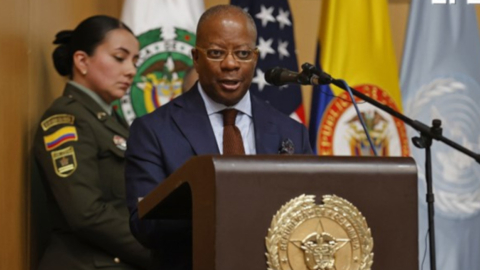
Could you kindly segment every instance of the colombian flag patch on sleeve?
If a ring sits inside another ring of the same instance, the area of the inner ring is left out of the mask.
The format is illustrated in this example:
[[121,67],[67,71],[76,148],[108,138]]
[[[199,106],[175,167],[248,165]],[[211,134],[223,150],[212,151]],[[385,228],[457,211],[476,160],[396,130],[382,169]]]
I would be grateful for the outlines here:
[[73,141],[77,141],[78,139],[76,128],[73,126],[67,126],[69,127],[64,127],[49,135],[45,136],[44,137],[45,146],[47,151],[50,151],[67,142]]

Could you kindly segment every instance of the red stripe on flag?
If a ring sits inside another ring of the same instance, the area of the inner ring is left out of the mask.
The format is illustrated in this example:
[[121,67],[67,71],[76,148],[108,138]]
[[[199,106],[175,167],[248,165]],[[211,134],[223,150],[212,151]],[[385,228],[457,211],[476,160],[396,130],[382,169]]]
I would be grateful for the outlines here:
[[303,103],[301,103],[299,107],[295,110],[295,112],[303,124],[306,126],[305,112],[304,110]]

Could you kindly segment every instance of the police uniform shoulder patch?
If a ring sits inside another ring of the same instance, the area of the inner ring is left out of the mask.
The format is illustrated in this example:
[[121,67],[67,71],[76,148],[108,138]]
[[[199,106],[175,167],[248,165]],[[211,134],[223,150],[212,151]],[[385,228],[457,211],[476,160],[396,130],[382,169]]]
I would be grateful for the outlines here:
[[61,128],[54,132],[54,133],[44,136],[44,141],[47,152],[48,151],[52,150],[64,144],[65,143],[72,141],[77,141],[78,137],[77,132],[75,126],[68,126]]
[[73,115],[65,114],[58,114],[51,116],[41,122],[41,126],[44,131],[46,131],[52,127],[57,126],[55,125],[66,124],[73,125],[75,117]]
[[54,170],[57,175],[64,178],[69,176],[76,170],[77,166],[76,158],[75,153],[73,146],[69,146],[69,147],[57,150],[51,152]]

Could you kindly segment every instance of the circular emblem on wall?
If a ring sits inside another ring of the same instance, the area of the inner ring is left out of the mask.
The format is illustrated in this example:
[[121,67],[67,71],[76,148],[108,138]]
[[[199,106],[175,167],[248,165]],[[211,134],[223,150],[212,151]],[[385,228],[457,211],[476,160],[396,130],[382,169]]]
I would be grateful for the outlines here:
[[[475,152],[480,152],[480,127],[479,123],[480,115],[480,108],[478,104],[480,97],[480,85],[472,78],[464,74],[451,74],[443,76],[437,76],[420,86],[416,92],[408,98],[405,104],[405,111],[407,115],[430,126],[433,119],[438,119],[442,120],[443,136],[444,136]],[[443,143],[434,140],[432,146],[432,173],[435,198],[435,206],[436,214],[459,218],[466,218],[480,213],[480,168],[475,160],[448,146]],[[426,205],[423,195],[426,193],[425,182],[425,150],[412,147],[412,154],[418,165],[419,179],[423,180],[419,186],[420,204]],[[417,132],[409,128],[408,132],[410,136],[418,136]]]
[[370,270],[373,263],[373,239],[365,218],[357,208],[346,200],[334,195],[323,195],[323,205],[315,205],[315,195],[301,195],[282,206],[273,218],[266,239],[268,270],[335,270],[339,269],[360,270]]
[[[339,96],[331,100],[323,115],[317,137],[317,153],[320,155],[339,155],[362,156],[373,156],[369,143],[360,122],[349,96],[347,92],[342,92]],[[355,97],[358,106],[364,120],[377,152],[381,156],[409,156],[409,144],[405,128],[403,122],[391,116],[387,113],[360,99]],[[372,85],[358,85],[355,89],[372,98],[398,111],[397,105],[387,92],[376,86]]]
[[[139,35],[140,48],[139,59],[137,63],[137,72],[134,78],[132,86],[124,97],[115,104],[120,109],[119,113],[130,125],[135,118],[146,114],[165,104],[182,93],[182,85],[184,76],[192,66],[191,51],[195,44],[196,37],[194,33],[183,29],[175,28],[171,29],[160,28],[151,30]],[[174,38],[168,39],[164,38],[164,31],[174,32]]]

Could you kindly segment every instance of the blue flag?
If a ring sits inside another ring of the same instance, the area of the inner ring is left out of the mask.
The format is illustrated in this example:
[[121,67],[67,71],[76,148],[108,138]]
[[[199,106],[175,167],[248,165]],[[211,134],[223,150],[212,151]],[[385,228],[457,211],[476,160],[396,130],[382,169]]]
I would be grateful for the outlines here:
[[267,84],[264,78],[264,73],[270,68],[277,66],[292,70],[298,70],[298,65],[295,50],[293,27],[293,20],[289,5],[287,0],[231,0],[231,4],[238,6],[249,12],[255,22],[258,31],[257,44],[259,51],[259,58],[255,73],[250,89],[253,94],[263,99],[282,112],[290,116],[300,122],[305,123],[304,110],[303,111],[301,89],[299,85],[288,85],[280,87],[274,86]]
[[[401,72],[401,85],[405,114],[430,126],[432,119],[441,119],[444,136],[478,153],[480,149],[480,44],[479,32],[474,5],[466,5],[466,0],[457,0],[456,4],[432,5],[430,1],[412,1],[403,64]],[[438,141],[434,141],[432,148],[432,164],[435,201],[435,221],[437,264],[438,270],[467,270],[480,269],[480,166],[471,158]],[[428,224],[425,197],[425,155],[424,150],[411,146],[411,152],[418,165],[419,173],[419,226],[420,264],[427,253],[422,269],[430,269],[428,243],[426,237]],[[410,137],[419,135],[409,128],[408,133]]]
[[[318,132],[320,128],[323,115],[332,99],[335,97],[329,85],[318,85],[313,87],[311,105],[310,118],[309,129],[309,133],[310,143],[315,154],[320,155],[317,145],[322,142],[316,138],[318,138]],[[321,70],[320,57],[320,43],[317,43],[316,61],[315,63],[317,68]]]

